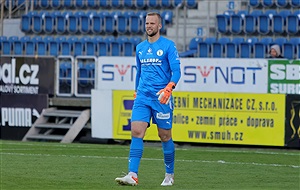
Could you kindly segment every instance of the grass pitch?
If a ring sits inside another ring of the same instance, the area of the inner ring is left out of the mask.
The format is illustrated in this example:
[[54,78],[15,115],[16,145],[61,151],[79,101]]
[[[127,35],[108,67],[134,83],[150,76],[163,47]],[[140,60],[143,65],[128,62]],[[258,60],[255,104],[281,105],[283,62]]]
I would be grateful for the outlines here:
[[175,177],[175,184],[171,187],[161,187],[160,184],[164,177],[164,171],[163,156],[160,144],[145,143],[144,153],[139,172],[139,185],[134,187],[130,186],[120,186],[113,180],[117,177],[122,176],[122,172],[127,172],[127,158],[129,150],[129,145],[78,144],[74,143],[70,144],[35,142],[3,141],[2,139],[0,152],[1,164],[0,189],[3,190],[30,190],[41,189],[45,190],[70,189],[103,189],[107,190],[112,189],[169,189],[176,190],[201,189],[205,190],[212,189],[226,189],[230,190],[235,189],[271,189],[269,190],[279,189],[300,190],[300,151],[296,150],[270,149],[238,148],[227,148],[184,146],[180,146],[176,147]]

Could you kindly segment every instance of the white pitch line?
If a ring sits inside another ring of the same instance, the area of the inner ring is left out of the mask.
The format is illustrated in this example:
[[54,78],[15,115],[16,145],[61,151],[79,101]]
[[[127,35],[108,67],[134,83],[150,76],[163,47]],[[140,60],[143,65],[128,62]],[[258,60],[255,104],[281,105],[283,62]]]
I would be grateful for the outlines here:
[[[286,152],[271,152],[267,151],[245,150],[226,150],[226,148],[222,149],[223,148],[215,148],[209,149],[205,147],[199,147],[199,150],[193,147],[191,148],[176,148],[176,151],[190,151],[209,152],[222,152],[227,153],[225,152],[232,153],[239,153],[256,154],[275,155],[297,156],[300,156],[300,153],[296,153],[294,152],[290,153]],[[14,145],[27,146],[32,146],[51,147],[62,147],[70,149],[71,148],[87,148],[90,146],[86,145],[68,144],[69,145],[63,144],[50,144],[52,143],[47,144],[43,144],[25,143],[20,143],[8,142],[4,142],[6,143],[1,143],[4,144]],[[94,148],[96,150],[101,149],[101,146]],[[113,145],[104,145],[105,147],[103,148],[107,148],[107,146],[115,146]],[[93,150],[93,148],[88,148],[91,150]],[[7,150],[2,148],[1,150]],[[129,150],[129,145],[128,148]]]
[[[240,165],[250,165],[259,166],[278,167],[283,167],[300,168],[300,165],[291,165],[273,164],[269,164],[250,162],[252,163],[242,162],[229,162],[222,160],[215,161],[201,160],[185,160],[179,159],[181,160],[174,160],[177,162],[202,163],[214,163],[221,164]],[[17,153],[9,152],[3,153],[5,152],[0,152],[0,154],[5,155],[25,156],[44,156],[49,157],[53,156],[58,157],[56,156],[65,157],[69,157],[84,158],[88,158],[107,159],[128,159],[128,157],[115,157],[99,156],[71,155],[61,155],[41,154],[33,154]],[[163,161],[163,159],[147,158],[142,158],[142,160],[149,161]]]

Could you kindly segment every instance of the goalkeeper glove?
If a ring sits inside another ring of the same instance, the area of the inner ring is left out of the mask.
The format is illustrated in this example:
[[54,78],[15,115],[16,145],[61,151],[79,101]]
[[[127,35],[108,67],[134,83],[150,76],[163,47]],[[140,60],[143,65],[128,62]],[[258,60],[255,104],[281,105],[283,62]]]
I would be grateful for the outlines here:
[[133,96],[135,100],[137,95],[136,91],[135,91],[133,95]]
[[168,104],[170,100],[172,92],[172,91],[175,87],[175,83],[173,82],[169,82],[167,86],[163,89],[156,93],[158,94],[155,94],[159,96],[158,99],[159,100],[161,104]]

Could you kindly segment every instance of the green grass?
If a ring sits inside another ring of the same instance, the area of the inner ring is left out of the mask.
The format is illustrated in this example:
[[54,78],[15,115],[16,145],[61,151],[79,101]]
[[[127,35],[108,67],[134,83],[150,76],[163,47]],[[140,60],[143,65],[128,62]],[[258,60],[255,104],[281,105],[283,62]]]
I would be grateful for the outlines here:
[[184,146],[176,147],[175,180],[175,184],[171,187],[161,187],[160,184],[164,177],[164,167],[161,148],[158,143],[154,144],[145,143],[145,149],[139,172],[139,185],[135,187],[127,186],[119,186],[114,182],[115,177],[122,176],[122,172],[127,172],[127,157],[129,149],[129,145],[80,144],[75,143],[69,144],[38,142],[1,141],[0,151],[1,161],[0,190],[37,189],[100,189],[111,190],[120,189],[124,190],[129,189],[201,189],[205,190],[210,189],[260,189],[286,189],[291,190],[296,189],[300,189],[300,152],[296,150],[240,148],[227,148]]

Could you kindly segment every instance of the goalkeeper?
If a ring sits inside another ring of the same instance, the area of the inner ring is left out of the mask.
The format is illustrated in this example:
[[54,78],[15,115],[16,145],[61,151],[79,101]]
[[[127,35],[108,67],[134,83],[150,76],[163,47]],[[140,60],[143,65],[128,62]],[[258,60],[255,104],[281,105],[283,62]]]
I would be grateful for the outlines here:
[[174,171],[175,149],[172,137],[172,125],[173,109],[172,92],[175,88],[181,76],[180,69],[180,62],[177,50],[175,44],[170,40],[159,35],[162,27],[161,20],[161,16],[157,13],[152,12],[147,14],[145,24],[147,39],[136,46],[136,62],[137,66],[136,83],[135,89],[136,89],[134,105],[132,110],[131,123],[131,137],[132,135],[128,161],[128,174],[123,177],[119,177],[115,179],[119,184],[128,185],[138,185],[138,171],[143,152],[143,141],[147,128],[150,127],[150,121],[152,118],[152,123],[156,124],[158,128],[158,135],[162,143],[163,155],[164,155],[165,173],[163,182],[160,184],[163,186],[171,186],[174,182]]

